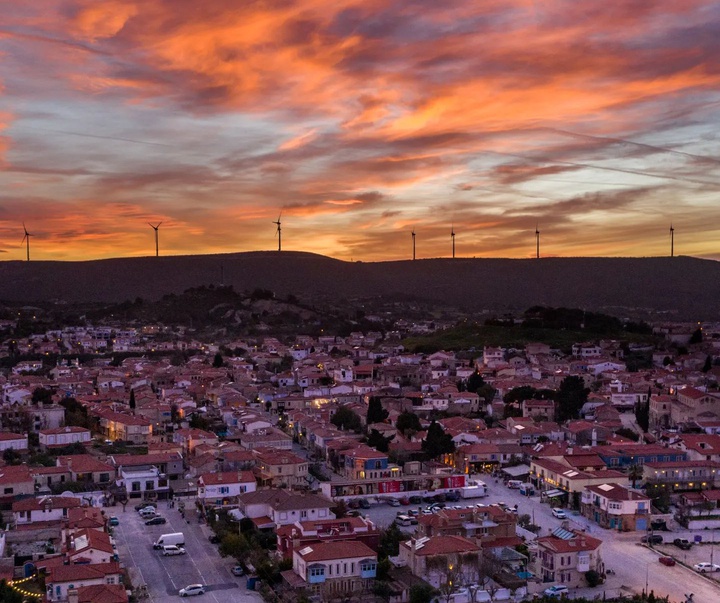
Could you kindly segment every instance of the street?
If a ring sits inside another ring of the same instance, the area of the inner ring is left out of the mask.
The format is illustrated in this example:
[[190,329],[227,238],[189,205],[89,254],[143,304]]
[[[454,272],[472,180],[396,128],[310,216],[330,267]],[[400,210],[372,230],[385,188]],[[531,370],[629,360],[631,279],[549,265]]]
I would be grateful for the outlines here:
[[[710,544],[696,545],[689,551],[682,551],[671,544],[665,544],[653,550],[641,544],[640,540],[646,533],[634,532],[621,532],[601,528],[578,513],[568,511],[568,520],[571,528],[584,529],[590,534],[603,540],[602,553],[606,568],[612,569],[616,573],[608,576],[605,584],[595,588],[572,589],[571,595],[590,598],[642,592],[646,586],[658,596],[669,596],[670,601],[684,603],[686,594],[694,593],[694,603],[714,603],[720,599],[720,586],[714,581],[715,575],[700,575],[694,571],[679,564],[674,567],[666,567],[658,562],[659,556],[666,554],[691,565],[700,561],[710,561]],[[518,505],[519,515],[529,514],[533,522],[541,527],[540,535],[547,535],[562,524],[562,520],[552,517],[550,505],[541,503],[539,496],[525,497],[516,489],[509,489],[489,476],[479,476],[488,486],[488,497],[462,500],[448,505],[470,506],[479,503],[487,505],[496,502],[503,502],[511,506]],[[380,527],[387,527],[399,512],[410,507],[393,507],[382,503],[374,504],[368,511],[362,511]],[[699,532],[680,531],[662,532],[666,542],[678,537],[693,539]],[[705,531],[702,540],[707,541],[711,534]],[[720,563],[720,549],[714,562]],[[412,530],[406,527],[403,531],[410,535]]]
[[[118,517],[120,524],[114,528],[121,564],[128,568],[129,574],[148,586],[149,602],[158,603],[179,602],[178,590],[190,584],[199,583],[206,585],[206,593],[201,600],[217,603],[258,603],[262,600],[258,593],[245,590],[245,578],[234,577],[230,571],[234,564],[234,559],[220,557],[217,547],[208,541],[209,527],[199,525],[193,512],[189,524],[183,519],[177,509],[168,509],[166,501],[158,504],[158,513],[167,519],[166,525],[145,526],[132,504],[128,504],[124,514],[121,505],[108,509],[108,513]],[[180,531],[185,535],[186,555],[163,557],[160,551],[153,550],[152,544],[160,535]]]

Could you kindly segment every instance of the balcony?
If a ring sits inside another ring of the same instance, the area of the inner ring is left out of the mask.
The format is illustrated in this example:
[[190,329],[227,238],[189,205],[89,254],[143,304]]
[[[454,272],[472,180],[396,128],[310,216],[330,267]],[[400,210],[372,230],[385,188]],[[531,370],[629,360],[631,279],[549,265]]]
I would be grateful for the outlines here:
[[577,572],[586,572],[590,570],[590,557],[583,555],[578,555],[577,562]]

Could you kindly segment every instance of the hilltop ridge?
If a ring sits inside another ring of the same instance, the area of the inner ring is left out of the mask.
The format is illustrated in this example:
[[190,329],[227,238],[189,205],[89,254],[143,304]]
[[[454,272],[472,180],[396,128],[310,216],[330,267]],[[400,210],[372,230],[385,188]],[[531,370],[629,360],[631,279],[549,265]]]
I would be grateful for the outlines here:
[[720,262],[689,257],[635,258],[559,258],[527,259],[477,258],[433,259],[375,262],[348,262],[310,253],[265,251],[210,255],[122,258],[76,262],[50,261],[12,261],[0,263],[0,299],[10,302],[34,302],[54,300],[65,302],[116,302],[138,298],[154,300],[168,293],[179,293],[191,287],[223,283],[241,291],[264,287],[280,295],[293,294],[305,299],[369,298],[383,296],[413,299],[470,310],[515,311],[534,305],[577,307],[617,314],[666,314],[673,320],[706,320],[720,317]]

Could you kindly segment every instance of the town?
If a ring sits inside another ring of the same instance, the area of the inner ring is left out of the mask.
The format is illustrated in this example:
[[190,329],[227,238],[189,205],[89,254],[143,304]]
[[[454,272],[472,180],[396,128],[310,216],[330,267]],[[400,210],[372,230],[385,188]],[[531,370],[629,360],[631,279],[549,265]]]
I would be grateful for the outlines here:
[[[588,330],[568,345],[535,342],[513,345],[514,331],[508,327],[508,343],[420,351],[407,343],[443,332],[443,321],[396,318],[377,327],[340,334],[297,326],[295,332],[213,336],[164,322],[83,321],[34,332],[27,308],[3,322],[0,422],[0,599],[4,602],[99,603],[162,602],[196,594],[217,602],[381,601],[395,603],[463,603],[562,599],[709,602],[720,598],[720,559],[715,564],[714,547],[720,515],[720,324],[659,322],[610,338]],[[524,318],[503,316],[487,324],[517,324]]]

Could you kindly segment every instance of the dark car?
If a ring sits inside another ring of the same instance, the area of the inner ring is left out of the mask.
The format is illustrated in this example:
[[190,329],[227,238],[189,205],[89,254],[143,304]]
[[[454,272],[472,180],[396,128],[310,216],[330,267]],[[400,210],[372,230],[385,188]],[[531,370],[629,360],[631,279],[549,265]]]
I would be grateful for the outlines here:
[[358,509],[360,506],[359,501],[352,499],[354,500],[350,500],[347,505],[350,509]]
[[156,516],[156,517],[149,519],[145,521],[145,525],[161,525],[166,524],[166,520],[165,518],[160,516]]
[[445,502],[446,500],[446,496],[444,493],[440,493],[434,496],[434,500],[437,502]]
[[363,509],[370,509],[370,504],[368,500],[364,498],[359,500],[359,507]]
[[675,560],[671,557],[659,557],[659,562],[664,565],[669,566],[673,566],[676,564]]
[[651,529],[657,531],[669,531],[669,528],[668,528],[665,520],[652,520],[651,523]]
[[409,499],[410,504],[420,504],[424,501],[423,500],[421,496],[414,495],[416,496],[411,496]]
[[683,550],[688,550],[692,548],[693,543],[686,539],[678,538],[676,538],[673,542],[674,545]]
[[659,544],[663,544],[663,537],[658,534],[654,534],[645,536],[641,539],[643,543],[651,544],[652,545]]
[[234,576],[244,576],[245,572],[243,567],[238,565],[239,566],[234,566],[231,571]]
[[221,542],[221,538],[218,535],[214,534],[210,536],[209,537],[209,542],[212,544],[218,544]]
[[447,501],[452,502],[456,502],[460,500],[460,493],[457,491],[453,491],[448,493],[445,495]]

